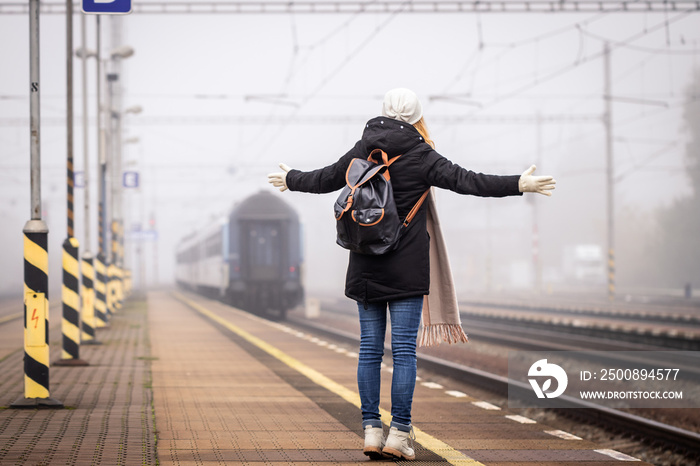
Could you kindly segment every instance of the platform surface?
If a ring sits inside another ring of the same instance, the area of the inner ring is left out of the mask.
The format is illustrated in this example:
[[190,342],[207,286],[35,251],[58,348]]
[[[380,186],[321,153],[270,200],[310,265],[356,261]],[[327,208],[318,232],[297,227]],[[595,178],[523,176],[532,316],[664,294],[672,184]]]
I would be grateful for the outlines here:
[[[132,302],[114,316],[109,329],[97,331],[102,346],[81,346],[81,357],[91,364],[87,367],[51,367],[51,396],[63,402],[68,408],[56,410],[30,410],[0,409],[0,464],[134,465],[267,464],[353,464],[370,462],[362,453],[363,438],[356,382],[357,349],[336,345],[293,330],[282,323],[272,323],[216,302],[185,293],[152,292],[146,302]],[[413,410],[417,458],[413,464],[486,464],[490,465],[621,464],[613,452],[601,451],[596,445],[497,409],[467,395],[421,379],[417,384]],[[0,368],[7,377],[0,378],[0,406],[8,406],[23,394],[21,351],[9,351],[0,359]],[[390,366],[382,373],[382,409],[389,410]],[[0,334],[7,342],[23,323],[0,326]],[[52,347],[52,355],[60,355],[59,347]],[[383,421],[391,421],[385,412]]]

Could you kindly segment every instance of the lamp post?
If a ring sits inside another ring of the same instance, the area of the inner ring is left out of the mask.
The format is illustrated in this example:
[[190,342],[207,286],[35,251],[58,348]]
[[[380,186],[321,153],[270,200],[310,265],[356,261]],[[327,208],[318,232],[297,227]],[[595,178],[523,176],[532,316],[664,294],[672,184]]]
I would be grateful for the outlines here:
[[[104,215],[102,226],[104,235],[102,239],[104,246],[105,260],[109,259],[109,265],[107,265],[107,283],[105,296],[107,313],[109,314],[121,307],[122,284],[120,277],[122,273],[120,261],[119,240],[121,226],[118,220],[120,213],[117,204],[121,187],[121,168],[120,119],[121,115],[119,93],[115,96],[114,88],[119,78],[118,73],[110,72],[105,75],[108,87],[106,107],[108,112],[106,126],[104,147],[109,148],[108,153],[104,152],[102,176],[103,182],[101,196],[101,202],[103,209],[108,211],[108,215]],[[108,57],[111,62],[117,62],[134,54],[134,48],[122,45],[111,50]],[[107,242],[107,232],[110,228],[112,232],[111,245]],[[107,196],[109,192],[110,198],[108,207]],[[109,170],[112,176],[106,176]],[[109,182],[110,188],[106,187]],[[117,124],[115,130],[115,119]]]
[[83,169],[84,177],[84,246],[81,265],[82,277],[81,339],[81,344],[99,344],[96,339],[95,330],[97,324],[95,310],[95,276],[94,259],[91,248],[90,184],[91,177],[90,170],[89,140],[88,125],[87,66],[87,59],[97,57],[97,52],[87,49],[86,38],[86,16],[81,14],[81,48],[76,51],[76,56],[81,59],[82,89],[82,103],[83,151],[84,165]]

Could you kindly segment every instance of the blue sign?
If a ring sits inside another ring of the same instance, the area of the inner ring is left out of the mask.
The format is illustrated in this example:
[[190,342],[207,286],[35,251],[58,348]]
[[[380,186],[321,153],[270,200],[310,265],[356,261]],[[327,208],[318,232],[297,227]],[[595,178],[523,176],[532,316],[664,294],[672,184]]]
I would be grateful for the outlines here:
[[132,10],[131,0],[82,0],[82,12],[90,14],[129,14]]
[[123,173],[123,178],[122,183],[124,188],[139,188],[139,173],[132,171],[127,171]]
[[84,188],[85,186],[85,175],[83,171],[74,171],[74,187],[77,188]]

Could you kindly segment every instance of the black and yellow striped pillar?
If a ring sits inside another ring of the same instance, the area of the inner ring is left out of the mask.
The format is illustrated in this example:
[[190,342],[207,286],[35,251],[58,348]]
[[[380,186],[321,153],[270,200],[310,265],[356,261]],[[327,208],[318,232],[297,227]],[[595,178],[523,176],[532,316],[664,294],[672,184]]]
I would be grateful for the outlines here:
[[81,312],[82,328],[81,340],[83,344],[97,344],[95,329],[96,327],[95,302],[95,269],[93,265],[93,259],[91,255],[85,255],[82,261],[82,308]]
[[117,311],[115,304],[116,292],[115,293],[116,283],[116,267],[114,263],[111,263],[106,266],[106,276],[105,280],[106,286],[106,304],[107,314],[109,318]]
[[[105,242],[104,219],[105,214],[104,210],[104,206],[102,202],[98,203],[98,246],[99,254],[104,254],[105,248]],[[101,262],[104,264],[104,255]]]
[[123,308],[124,295],[123,290],[123,279],[124,277],[123,270],[120,266],[115,266],[115,307],[118,312]]
[[94,283],[95,289],[95,299],[94,303],[95,319],[95,328],[101,328],[107,326],[109,322],[109,318],[106,305],[106,268],[103,255],[102,254],[98,254],[95,260],[95,279]]
[[13,403],[10,407],[17,408],[51,407],[62,408],[64,404],[50,397],[49,386],[49,313],[48,278],[48,229],[42,220],[31,220],[25,225],[24,232],[24,355],[24,396]]
[[110,277],[111,287],[111,308],[112,312],[117,312],[122,308],[121,299],[121,272],[119,264],[121,263],[121,253],[120,248],[121,244],[120,237],[120,227],[119,222],[115,220],[111,223],[112,239],[112,263],[108,273]]
[[81,331],[80,326],[80,295],[79,291],[80,275],[80,264],[78,257],[79,241],[73,237],[68,237],[63,244],[63,272],[62,305],[63,314],[62,325],[62,351],[61,360],[54,362],[55,365],[85,366],[89,364],[80,358]]
[[120,307],[123,307],[126,298],[125,283],[126,278],[125,259],[124,231],[124,225],[121,220],[119,224],[119,282],[118,295]]

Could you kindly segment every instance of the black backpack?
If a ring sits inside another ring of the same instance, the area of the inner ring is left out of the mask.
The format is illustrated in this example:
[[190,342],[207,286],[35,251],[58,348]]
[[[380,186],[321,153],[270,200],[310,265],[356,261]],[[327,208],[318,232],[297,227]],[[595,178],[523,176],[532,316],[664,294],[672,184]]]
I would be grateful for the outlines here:
[[337,221],[337,243],[344,248],[357,253],[372,255],[379,255],[395,250],[404,231],[408,226],[429,193],[429,188],[414,206],[403,222],[399,219],[393,195],[389,172],[389,166],[401,156],[399,155],[389,160],[385,152],[379,149],[374,149],[366,160],[358,158],[352,160],[346,172],[346,183],[334,205],[335,217]]

